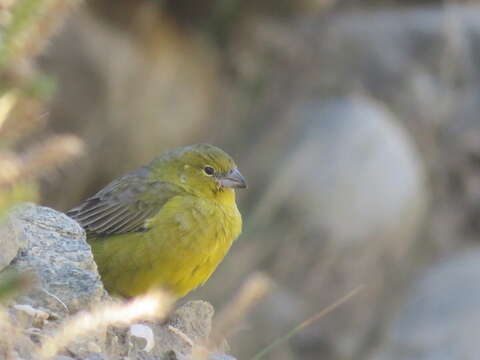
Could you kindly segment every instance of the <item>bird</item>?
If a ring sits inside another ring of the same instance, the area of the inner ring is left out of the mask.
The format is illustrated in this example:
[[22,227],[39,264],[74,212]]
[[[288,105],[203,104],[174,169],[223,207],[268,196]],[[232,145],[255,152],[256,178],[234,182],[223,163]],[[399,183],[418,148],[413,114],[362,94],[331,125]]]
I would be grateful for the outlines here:
[[245,179],[230,156],[218,147],[208,144],[196,144],[172,149],[157,157],[147,164],[114,180],[98,192],[67,212],[69,216],[78,222],[84,229],[104,286],[110,294],[126,298],[131,298],[159,288],[167,291],[179,299],[206,282],[223,259],[242,230],[242,218],[237,206],[235,189],[247,188]]

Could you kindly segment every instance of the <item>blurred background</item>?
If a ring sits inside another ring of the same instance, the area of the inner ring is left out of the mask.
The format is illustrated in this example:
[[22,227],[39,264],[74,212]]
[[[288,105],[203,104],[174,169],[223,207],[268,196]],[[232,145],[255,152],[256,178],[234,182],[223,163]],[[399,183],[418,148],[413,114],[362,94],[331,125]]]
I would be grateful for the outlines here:
[[[249,190],[239,192],[239,206],[246,222],[243,234],[207,285],[188,296],[209,300],[217,307],[225,303],[249,274],[260,269],[275,279],[275,288],[229,340],[233,356],[246,360],[296,325],[363,283],[365,291],[272,351],[267,358],[279,360],[410,359],[480,359],[480,221],[480,10],[475,1],[288,0],[282,1],[92,0],[81,3],[71,0],[2,0],[0,7],[0,137],[1,141],[0,178],[3,204],[32,198],[47,206],[66,211],[116,177],[143,164],[168,148],[205,141],[222,147],[235,158],[249,185]],[[34,174],[37,180],[24,185],[23,177]]]

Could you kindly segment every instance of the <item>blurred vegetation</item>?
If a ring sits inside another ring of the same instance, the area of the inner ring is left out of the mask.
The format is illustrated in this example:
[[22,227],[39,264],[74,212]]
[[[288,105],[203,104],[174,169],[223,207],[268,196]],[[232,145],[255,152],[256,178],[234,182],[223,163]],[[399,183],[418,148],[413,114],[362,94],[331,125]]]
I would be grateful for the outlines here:
[[[48,103],[55,89],[54,80],[37,69],[34,62],[35,58],[46,46],[50,37],[76,1],[36,0],[20,0],[18,1],[3,1],[0,7],[0,226],[4,226],[3,221],[8,210],[18,203],[39,200],[37,179],[49,174],[61,164],[80,154],[82,150],[82,142],[73,135],[64,135],[53,134],[32,140],[37,132],[45,126],[48,115]],[[4,301],[31,287],[33,279],[31,274],[20,274],[9,271],[3,271],[0,275],[0,301]]]
[[46,137],[26,147],[23,142],[44,126],[48,115],[48,102],[54,90],[54,84],[51,78],[38,71],[33,60],[45,47],[51,35],[76,1],[34,0],[4,1],[0,8],[0,214],[4,214],[14,204],[24,201],[32,201],[38,199],[38,191],[35,178],[46,174],[73,156],[79,155],[81,151],[81,141],[72,135],[58,135]]

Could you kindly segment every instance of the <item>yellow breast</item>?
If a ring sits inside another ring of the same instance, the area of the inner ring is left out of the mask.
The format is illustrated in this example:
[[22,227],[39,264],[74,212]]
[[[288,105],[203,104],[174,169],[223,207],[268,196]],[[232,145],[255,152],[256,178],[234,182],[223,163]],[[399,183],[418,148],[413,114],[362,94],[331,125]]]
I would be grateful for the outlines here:
[[241,231],[242,223],[241,216],[236,205],[234,191],[221,195],[220,199],[207,200],[192,196],[180,196],[172,198],[148,224],[149,231],[144,232],[112,236],[106,239],[91,242],[93,252],[106,288],[111,292],[130,297],[143,293],[154,287],[162,287],[181,297],[205,282],[211,275],[222,260]]

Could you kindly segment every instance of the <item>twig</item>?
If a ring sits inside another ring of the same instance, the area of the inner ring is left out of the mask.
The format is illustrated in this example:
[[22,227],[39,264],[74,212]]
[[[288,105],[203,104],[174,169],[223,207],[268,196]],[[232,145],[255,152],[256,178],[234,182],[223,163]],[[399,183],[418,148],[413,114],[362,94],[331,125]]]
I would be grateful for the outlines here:
[[61,304],[64,309],[65,309],[67,314],[71,313],[67,305],[58,297],[52,293],[51,293],[47,290],[46,289],[42,289],[42,291],[46,293],[46,294],[54,299],[60,304]]
[[327,315],[364,289],[364,285],[359,285],[351,291],[344,296],[322,310],[311,317],[307,319],[291,330],[282,336],[276,339],[269,345],[256,354],[251,360],[259,360],[261,359],[276,346],[286,341],[298,332],[307,327]]

